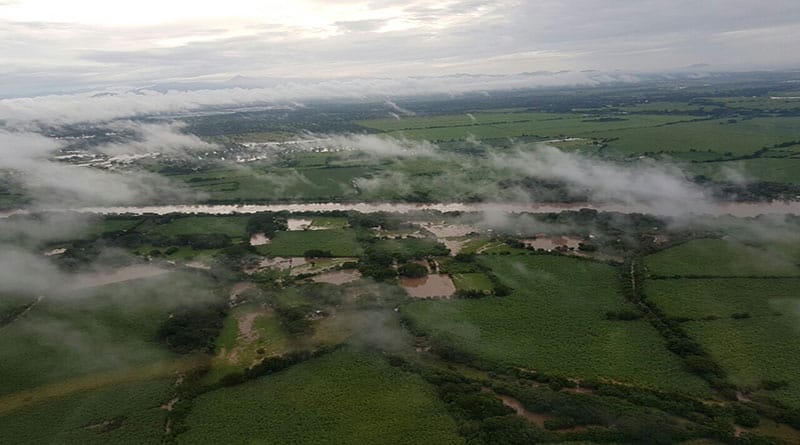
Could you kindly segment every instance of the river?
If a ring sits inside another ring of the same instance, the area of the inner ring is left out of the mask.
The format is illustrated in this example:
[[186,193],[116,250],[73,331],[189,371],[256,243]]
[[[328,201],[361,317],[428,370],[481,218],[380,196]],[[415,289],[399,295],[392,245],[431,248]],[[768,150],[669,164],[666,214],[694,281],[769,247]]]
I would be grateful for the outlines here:
[[[509,213],[556,213],[569,210],[590,209],[607,212],[665,214],[657,208],[642,205],[589,203],[400,203],[359,203],[307,203],[212,205],[193,204],[177,205],[88,207],[35,209],[36,211],[57,212],[70,212],[105,215],[124,214],[152,214],[163,215],[171,213],[225,215],[284,211],[301,212],[354,211],[364,213],[386,212],[391,213],[407,213],[429,210],[444,212],[486,212]],[[688,207],[681,214],[716,215],[730,215],[738,217],[752,217],[764,214],[785,215],[789,214],[800,215],[800,201],[774,201],[772,202],[753,202],[708,204],[694,208]],[[20,209],[10,211],[0,212],[0,218],[6,218],[13,215],[31,214],[34,210]]]

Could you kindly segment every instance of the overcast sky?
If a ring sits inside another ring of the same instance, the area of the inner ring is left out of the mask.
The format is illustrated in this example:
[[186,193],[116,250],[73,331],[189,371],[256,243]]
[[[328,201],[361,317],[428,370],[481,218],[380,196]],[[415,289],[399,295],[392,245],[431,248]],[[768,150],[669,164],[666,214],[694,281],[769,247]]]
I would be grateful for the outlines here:
[[94,89],[140,87],[173,82],[219,82],[238,76],[257,78],[322,78],[444,76],[459,73],[504,74],[540,71],[666,71],[702,64],[715,71],[799,67],[800,63],[800,1],[796,0],[495,0],[406,1],[392,0],[260,0],[205,1],[201,0],[0,0],[0,97],[17,97]]

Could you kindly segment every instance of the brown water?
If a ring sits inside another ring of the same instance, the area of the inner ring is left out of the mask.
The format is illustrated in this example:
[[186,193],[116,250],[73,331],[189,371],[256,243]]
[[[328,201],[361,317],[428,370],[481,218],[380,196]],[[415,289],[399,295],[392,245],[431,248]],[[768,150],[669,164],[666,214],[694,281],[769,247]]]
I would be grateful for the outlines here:
[[452,296],[457,291],[452,280],[448,275],[440,274],[431,274],[423,278],[400,278],[401,285],[412,298],[433,298],[437,297],[446,298]]
[[[619,204],[563,203],[432,203],[425,204],[396,203],[311,203],[256,205],[177,205],[97,207],[24,209],[0,212],[0,217],[7,217],[12,215],[29,214],[33,211],[71,212],[101,214],[140,214],[149,213],[162,215],[171,213],[224,215],[282,211],[299,212],[354,211],[364,213],[386,212],[391,213],[405,213],[429,210],[444,212],[490,212],[513,213],[556,213],[569,210],[589,209],[627,213],[639,213],[664,214],[662,210],[641,205]],[[684,213],[688,214],[729,215],[741,217],[751,217],[763,214],[793,214],[800,215],[800,201],[776,201],[772,202],[728,203],[707,204],[694,209],[688,208]]]
[[263,233],[256,233],[251,236],[249,243],[253,246],[258,246],[270,244],[271,240]]
[[287,219],[288,231],[301,231],[310,229],[313,221],[309,219],[291,219]]

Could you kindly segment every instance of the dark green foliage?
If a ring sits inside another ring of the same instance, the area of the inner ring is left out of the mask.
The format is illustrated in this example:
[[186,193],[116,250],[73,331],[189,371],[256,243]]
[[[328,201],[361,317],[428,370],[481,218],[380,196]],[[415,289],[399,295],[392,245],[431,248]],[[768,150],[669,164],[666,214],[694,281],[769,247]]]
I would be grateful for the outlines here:
[[758,426],[760,422],[757,411],[749,407],[739,404],[733,406],[734,418],[735,423],[741,426],[749,428],[753,428]]
[[621,310],[617,311],[610,311],[606,312],[606,318],[610,320],[630,321],[635,320],[642,318],[642,314],[632,310]]
[[401,276],[412,278],[420,278],[424,277],[428,275],[428,268],[421,264],[417,263],[407,263],[402,265],[398,269],[398,271]]
[[227,304],[220,302],[202,306],[184,307],[177,308],[170,317],[162,323],[157,332],[157,337],[168,346],[170,350],[182,354],[198,351],[212,353],[215,347],[215,341],[222,327],[228,308]]
[[303,255],[306,258],[330,258],[334,256],[330,251],[326,250],[316,249],[311,249],[304,252]]
[[279,213],[279,214],[269,212],[267,213],[260,213],[252,215],[247,222],[247,231],[250,235],[257,233],[264,233],[266,237],[271,238],[279,231],[284,231],[288,229],[286,214]]

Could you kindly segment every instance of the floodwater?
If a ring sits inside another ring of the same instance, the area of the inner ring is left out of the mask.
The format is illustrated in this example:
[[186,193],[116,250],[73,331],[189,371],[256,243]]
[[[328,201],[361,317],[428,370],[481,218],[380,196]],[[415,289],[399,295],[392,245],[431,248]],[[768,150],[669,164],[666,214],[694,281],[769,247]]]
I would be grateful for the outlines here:
[[472,226],[457,224],[447,224],[443,222],[439,224],[420,222],[415,223],[419,225],[435,235],[438,238],[446,238],[463,237],[471,233],[479,231],[479,230]]
[[276,257],[272,258],[266,258],[261,261],[258,268],[273,268],[277,269],[286,270],[305,265],[308,261],[303,257]]
[[313,221],[309,219],[287,219],[287,225],[289,231],[301,231],[310,229]]
[[[33,210],[23,209],[0,212],[0,217],[29,214],[34,211],[71,212],[110,215],[117,214],[152,214],[163,215],[171,213],[224,215],[282,211],[299,212],[355,211],[362,213],[386,212],[391,213],[406,213],[429,210],[444,212],[489,212],[512,213],[555,213],[572,210],[591,209],[602,211],[626,213],[648,213],[658,215],[666,214],[660,209],[642,205],[622,204],[562,203],[425,203],[362,203],[308,203],[286,204],[198,205],[121,206],[111,207],[43,208]],[[683,214],[714,215],[730,215],[740,217],[753,217],[764,214],[791,214],[800,215],[800,201],[775,201],[771,202],[721,203],[700,206],[695,209],[687,209]]]
[[69,290],[74,290],[102,286],[115,283],[157,276],[170,272],[168,269],[164,269],[156,266],[143,264],[141,265],[132,265],[109,271],[101,272],[86,273],[77,275],[73,281],[66,286]]
[[330,272],[314,276],[312,280],[318,283],[325,283],[339,285],[349,283],[357,280],[361,278],[360,272],[356,270],[342,270],[338,271]]
[[535,238],[521,240],[525,245],[537,249],[542,249],[550,251],[559,247],[565,247],[577,249],[583,240],[581,238],[573,237],[556,237],[538,236]]
[[447,298],[452,296],[457,291],[452,280],[448,275],[440,274],[431,274],[422,278],[410,278],[404,277],[400,279],[401,285],[412,298]]
[[250,241],[250,245],[254,246],[258,246],[270,244],[271,240],[263,233],[256,233],[251,236]]

